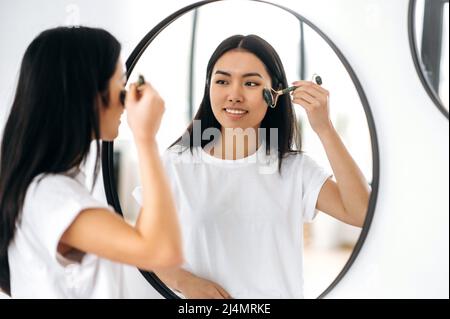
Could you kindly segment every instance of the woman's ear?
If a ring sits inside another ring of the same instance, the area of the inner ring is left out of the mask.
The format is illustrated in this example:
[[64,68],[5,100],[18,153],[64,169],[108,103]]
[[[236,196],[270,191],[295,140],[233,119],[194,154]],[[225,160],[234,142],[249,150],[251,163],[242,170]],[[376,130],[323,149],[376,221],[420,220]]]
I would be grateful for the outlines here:
[[101,97],[102,107],[108,107],[108,106],[110,102],[110,92],[109,87],[104,90],[105,91],[99,92],[100,99]]
[[95,101],[96,106],[98,109],[98,111],[101,111],[108,107],[107,101],[108,103],[108,98],[103,94],[99,92],[99,93],[96,94]]
[[97,103],[102,109],[108,107],[109,101],[109,90],[104,90],[106,91],[97,93],[96,101]]

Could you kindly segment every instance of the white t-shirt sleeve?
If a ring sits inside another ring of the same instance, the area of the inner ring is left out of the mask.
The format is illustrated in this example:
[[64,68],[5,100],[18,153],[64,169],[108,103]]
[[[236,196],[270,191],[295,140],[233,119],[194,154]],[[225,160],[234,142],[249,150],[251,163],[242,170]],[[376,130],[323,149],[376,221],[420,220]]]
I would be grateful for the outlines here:
[[28,213],[23,219],[30,225],[30,229],[34,234],[35,238],[42,244],[44,249],[54,258],[57,260],[57,249],[60,239],[63,234],[69,227],[81,211],[91,208],[103,208],[111,210],[110,207],[93,198],[89,192],[84,186],[74,179],[70,177],[62,175],[51,175],[43,177],[38,183],[33,183],[33,187],[27,193],[27,197],[24,204],[32,206],[24,210]]
[[302,168],[302,199],[303,217],[303,221],[307,223],[312,222],[317,213],[316,206],[319,194],[322,187],[326,180],[332,176],[332,174],[328,173],[320,166],[310,157],[303,153]]
[[133,190],[132,195],[136,201],[141,207],[143,202],[142,193],[142,188],[140,185]]

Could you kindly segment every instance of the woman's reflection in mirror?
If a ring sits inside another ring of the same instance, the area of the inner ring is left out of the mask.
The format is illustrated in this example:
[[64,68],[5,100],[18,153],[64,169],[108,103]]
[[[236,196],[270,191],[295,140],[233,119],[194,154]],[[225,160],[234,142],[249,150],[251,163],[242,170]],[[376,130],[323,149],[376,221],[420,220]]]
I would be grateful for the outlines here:
[[[289,86],[281,60],[272,46],[257,35],[235,35],[224,40],[213,53],[207,66],[205,90],[199,109],[184,135],[174,142],[164,155],[164,165],[172,186],[182,227],[183,245],[186,261],[181,268],[169,271],[160,271],[156,274],[170,287],[187,298],[303,298],[303,282],[302,273],[303,223],[312,221],[319,210],[345,223],[362,227],[368,206],[370,190],[365,178],[345,147],[330,120],[329,91],[311,81],[296,81],[290,84],[298,87],[293,92],[280,96],[274,108],[268,107],[263,95],[263,89],[280,90]],[[325,171],[310,157],[301,151],[300,139],[293,104],[299,105],[305,110],[312,128],[321,141],[333,171],[333,175]],[[133,192],[136,199],[140,202],[140,187]],[[276,169],[263,169],[274,164]]]

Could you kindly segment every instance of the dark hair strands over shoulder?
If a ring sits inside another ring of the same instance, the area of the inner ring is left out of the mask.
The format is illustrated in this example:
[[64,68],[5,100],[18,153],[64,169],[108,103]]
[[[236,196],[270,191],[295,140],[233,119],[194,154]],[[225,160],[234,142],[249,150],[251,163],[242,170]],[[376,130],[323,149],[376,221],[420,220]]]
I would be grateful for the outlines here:
[[98,98],[99,94],[104,105],[108,105],[108,86],[119,59],[121,47],[118,41],[106,30],[84,27],[58,27],[43,32],[35,38],[27,48],[22,61],[15,97],[3,133],[0,154],[0,288],[10,295],[10,275],[7,252],[9,244],[14,236],[15,230],[28,188],[33,179],[41,174],[64,174],[77,167],[86,159],[93,139],[96,141],[96,155],[93,184],[95,183],[99,168],[100,146],[99,107]]
[[[233,50],[242,50],[253,54],[259,58],[265,66],[267,71],[271,77],[272,87],[276,90],[288,87],[286,76],[283,65],[279,56],[275,50],[270,44],[260,37],[256,35],[234,35],[221,42],[212,55],[208,63],[207,68],[205,85],[203,97],[198,110],[193,120],[187,128],[184,134],[189,137],[189,145],[183,145],[184,140],[182,135],[168,148],[178,145],[188,148],[192,151],[194,147],[200,147],[204,148],[211,140],[205,139],[200,139],[200,145],[195,145],[195,139],[193,137],[194,120],[199,120],[201,125],[201,137],[206,129],[211,128],[221,129],[221,126],[215,117],[213,113],[210,100],[209,87],[213,69],[218,59],[226,53]],[[278,144],[278,158],[279,172],[281,172],[283,158],[290,154],[296,154],[301,152],[301,140],[300,131],[296,124],[296,119],[290,96],[286,94],[279,97],[276,108],[268,108],[267,112],[261,123],[260,128],[265,128],[265,136],[263,136],[268,145]],[[270,128],[276,128],[278,132],[277,144],[272,139]],[[265,151],[270,153],[270,146]]]

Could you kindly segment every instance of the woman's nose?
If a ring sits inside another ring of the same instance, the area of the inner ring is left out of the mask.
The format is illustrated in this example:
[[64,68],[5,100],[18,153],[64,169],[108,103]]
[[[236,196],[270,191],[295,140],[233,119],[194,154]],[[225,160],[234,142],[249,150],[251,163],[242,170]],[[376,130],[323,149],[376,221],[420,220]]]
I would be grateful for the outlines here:
[[242,102],[242,99],[240,97],[236,96],[229,96],[228,99],[229,102],[234,103],[238,103]]
[[236,85],[234,85],[230,87],[230,91],[228,93],[228,101],[232,103],[236,103],[243,102],[244,98],[240,87]]

